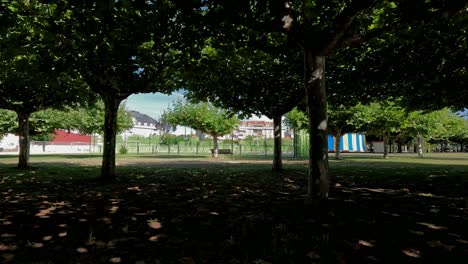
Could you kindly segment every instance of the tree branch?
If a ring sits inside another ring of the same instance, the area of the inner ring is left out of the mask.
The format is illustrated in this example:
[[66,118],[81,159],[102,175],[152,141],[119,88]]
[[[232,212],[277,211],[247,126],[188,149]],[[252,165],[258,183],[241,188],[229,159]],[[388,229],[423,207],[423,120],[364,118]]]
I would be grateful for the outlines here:
[[319,51],[320,55],[326,55],[330,53],[330,51],[336,47],[342,39],[348,29],[360,11],[364,10],[372,6],[377,0],[353,0],[341,13],[337,15],[335,21],[331,27],[325,30],[325,36]]

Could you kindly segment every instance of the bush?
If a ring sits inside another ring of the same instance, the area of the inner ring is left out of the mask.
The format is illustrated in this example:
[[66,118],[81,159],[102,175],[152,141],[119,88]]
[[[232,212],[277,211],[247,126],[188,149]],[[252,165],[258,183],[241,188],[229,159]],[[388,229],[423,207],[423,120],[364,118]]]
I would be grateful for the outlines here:
[[128,149],[125,145],[121,145],[119,149],[119,153],[122,154],[126,154],[128,153]]

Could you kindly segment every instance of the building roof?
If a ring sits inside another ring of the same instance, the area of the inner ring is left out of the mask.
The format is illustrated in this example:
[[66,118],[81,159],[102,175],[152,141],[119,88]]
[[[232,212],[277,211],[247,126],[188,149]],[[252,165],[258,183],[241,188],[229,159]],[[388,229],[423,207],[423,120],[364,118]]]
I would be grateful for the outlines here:
[[75,142],[90,143],[92,138],[88,135],[82,135],[57,129],[53,132],[57,135],[56,136],[53,141],[55,143],[68,143]]
[[138,122],[142,124],[147,123],[148,125],[150,124],[155,125],[159,123],[156,120],[145,114],[143,114],[137,111],[130,111],[131,114],[134,119]]

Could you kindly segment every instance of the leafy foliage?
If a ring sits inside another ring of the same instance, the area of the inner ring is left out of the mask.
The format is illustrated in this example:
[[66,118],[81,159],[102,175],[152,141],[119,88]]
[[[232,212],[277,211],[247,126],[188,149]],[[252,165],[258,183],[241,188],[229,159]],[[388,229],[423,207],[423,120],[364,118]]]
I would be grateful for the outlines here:
[[210,135],[214,137],[217,137],[232,133],[239,123],[239,119],[234,115],[230,114],[225,110],[215,107],[209,103],[199,103],[195,104],[186,102],[187,103],[179,102],[173,104],[171,108],[165,113],[165,117],[168,123],[176,125],[186,126]]

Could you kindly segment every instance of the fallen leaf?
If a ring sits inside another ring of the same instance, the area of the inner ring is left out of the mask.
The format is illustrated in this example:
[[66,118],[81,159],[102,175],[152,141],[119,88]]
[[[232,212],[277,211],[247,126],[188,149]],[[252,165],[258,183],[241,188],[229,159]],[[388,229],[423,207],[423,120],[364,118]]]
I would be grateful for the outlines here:
[[81,247],[80,247],[76,249],[77,252],[82,253],[87,253],[88,251],[88,249]]
[[149,221],[148,224],[149,227],[155,229],[160,229],[162,226],[160,222],[156,221]]
[[44,247],[44,244],[43,243],[39,243],[33,242],[31,245],[32,248],[40,248]]
[[374,247],[374,243],[373,245],[371,242],[364,240],[360,240],[359,239],[358,244],[363,245],[369,247]]
[[118,206],[112,206],[109,211],[110,211],[111,214],[113,214],[117,212],[119,208]]
[[149,237],[149,239],[148,240],[152,242],[156,242],[159,241],[160,236],[158,235],[154,236]]
[[120,257],[113,257],[108,260],[112,263],[121,263],[121,261],[122,261]]
[[410,257],[416,258],[420,258],[421,254],[422,253],[418,250],[414,249],[405,249],[401,251],[406,255]]

